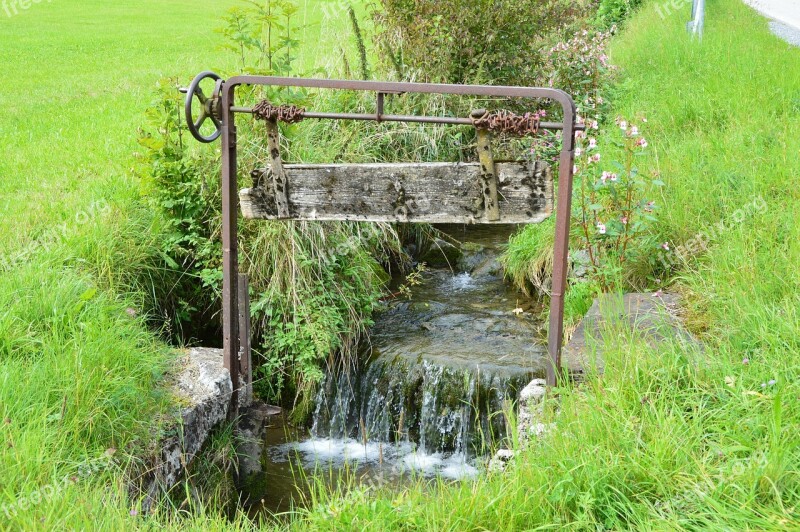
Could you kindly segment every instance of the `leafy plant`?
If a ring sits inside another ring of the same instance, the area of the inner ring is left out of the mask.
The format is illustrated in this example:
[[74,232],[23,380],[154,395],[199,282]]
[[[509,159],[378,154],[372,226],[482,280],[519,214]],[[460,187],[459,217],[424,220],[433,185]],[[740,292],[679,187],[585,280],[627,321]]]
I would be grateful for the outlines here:
[[642,4],[642,0],[600,0],[597,9],[595,17],[595,23],[602,28],[609,28],[615,25],[623,22],[629,18],[635,9],[636,9]]
[[398,293],[410,300],[413,298],[413,288],[421,285],[423,281],[423,276],[428,267],[423,263],[419,263],[415,269],[406,276],[405,283],[398,287]]
[[297,57],[292,55],[301,43],[295,36],[297,31],[303,27],[298,24],[292,25],[299,10],[298,4],[290,0],[265,0],[261,1],[249,0],[245,6],[233,6],[223,18],[224,26],[216,31],[226,39],[222,47],[236,54],[241,72],[257,75],[290,75],[293,71],[293,63]]
[[[648,144],[640,131],[640,126],[632,124],[622,118],[616,121],[621,134],[610,139],[621,151],[624,157],[622,162],[614,161],[610,165],[613,171],[602,170],[600,152],[597,139],[592,136],[593,128],[591,124],[587,132],[577,132],[578,146],[576,150],[576,174],[578,199],[576,208],[577,232],[591,264],[591,275],[605,292],[618,286],[623,274],[622,267],[638,249],[651,223],[656,221],[655,212],[658,208],[655,202],[645,199],[646,191],[653,186],[663,186],[663,182],[655,178],[644,178],[635,164],[635,159],[644,154]],[[647,119],[641,118],[636,123],[643,124]]]

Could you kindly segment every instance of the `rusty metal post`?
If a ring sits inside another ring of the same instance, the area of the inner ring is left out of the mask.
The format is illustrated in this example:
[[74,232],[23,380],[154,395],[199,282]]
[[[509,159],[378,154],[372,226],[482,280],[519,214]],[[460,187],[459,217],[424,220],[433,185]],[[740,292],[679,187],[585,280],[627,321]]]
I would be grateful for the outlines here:
[[244,406],[249,406],[252,402],[253,398],[252,385],[252,370],[250,312],[249,279],[246,274],[239,274],[238,279],[238,301],[239,311],[238,315],[240,350],[239,348],[239,358],[241,378],[241,388],[242,392],[241,403]]
[[548,348],[550,356],[550,363],[547,368],[547,385],[552,387],[558,385],[561,369],[561,352],[563,343],[564,301],[567,283],[571,206],[573,182],[575,114],[574,105],[571,101],[562,103],[564,114],[563,144],[559,165],[558,195],[556,206],[556,218],[554,260],[548,339]]
[[239,361],[238,294],[238,203],[237,166],[237,135],[235,123],[235,115],[230,111],[234,101],[235,84],[223,84],[222,89],[222,227],[223,267],[223,348],[224,366],[229,372],[233,389],[229,414],[232,418],[238,416],[240,377]]

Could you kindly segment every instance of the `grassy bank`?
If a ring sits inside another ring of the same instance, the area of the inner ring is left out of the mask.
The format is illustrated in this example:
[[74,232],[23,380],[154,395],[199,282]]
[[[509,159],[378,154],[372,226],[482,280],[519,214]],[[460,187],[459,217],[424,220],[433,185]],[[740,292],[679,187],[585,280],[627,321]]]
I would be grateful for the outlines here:
[[[158,217],[143,204],[134,170],[137,135],[159,79],[176,76],[184,83],[201,70],[233,68],[215,30],[231,1],[116,2],[63,0],[28,4],[27,8],[0,12],[0,61],[9,82],[0,95],[0,124],[4,145],[0,166],[0,394],[0,529],[87,528],[126,529],[139,522],[124,495],[123,477],[133,456],[141,456],[153,443],[152,429],[169,411],[169,400],[160,389],[162,377],[176,356],[146,326],[140,309],[160,277]],[[305,47],[300,63],[309,70],[330,60],[318,52],[337,39],[329,28],[347,23],[347,13],[340,9],[323,10],[321,3],[305,2],[301,15],[308,25],[302,32],[317,46]]]
[[[630,117],[643,112],[648,118],[648,139],[653,147],[652,165],[664,182],[658,237],[679,252],[668,261],[674,288],[687,294],[689,320],[707,344],[702,353],[673,342],[655,351],[634,337],[610,329],[605,340],[606,374],[576,390],[562,390],[560,414],[552,416],[555,430],[525,451],[508,474],[435,490],[407,490],[395,495],[358,491],[343,499],[333,497],[298,517],[296,528],[438,529],[641,529],[788,530],[800,528],[800,453],[796,436],[800,423],[798,404],[800,278],[796,265],[800,256],[800,202],[794,182],[800,170],[800,138],[794,131],[799,113],[800,53],[771,35],[764,20],[736,0],[720,0],[709,4],[704,42],[691,42],[685,33],[683,11],[663,19],[648,2],[615,40],[611,57],[622,69],[614,100],[615,113]],[[701,232],[708,236],[704,249],[685,251]]]

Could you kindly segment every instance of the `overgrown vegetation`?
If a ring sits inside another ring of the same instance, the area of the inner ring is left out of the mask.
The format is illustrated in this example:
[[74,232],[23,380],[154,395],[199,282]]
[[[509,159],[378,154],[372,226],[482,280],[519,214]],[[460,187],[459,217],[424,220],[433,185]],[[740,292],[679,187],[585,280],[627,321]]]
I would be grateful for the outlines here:
[[404,65],[403,75],[433,82],[510,84],[534,86],[540,84],[544,53],[549,47],[563,40],[580,27],[593,6],[591,1],[537,0],[520,0],[484,1],[459,0],[444,2],[433,0],[383,0],[375,15],[383,32],[379,37],[396,65]]
[[625,22],[638,7],[642,5],[643,0],[599,0],[597,7],[597,11],[595,17],[596,24],[602,28],[609,28],[615,25]]
[[[256,390],[266,400],[292,406],[296,420],[305,420],[317,385],[326,366],[356,365],[356,348],[388,277],[383,266],[403,254],[397,235],[389,225],[330,223],[241,223],[241,270],[250,274],[252,295],[252,319],[256,353]],[[151,202],[163,215],[165,236],[161,253],[176,280],[162,300],[174,299],[176,329],[181,330],[183,324],[211,323],[211,332],[218,333],[221,298],[220,188],[216,177],[219,160],[216,152],[198,150],[182,122],[182,97],[175,89],[175,82],[163,82],[157,103],[149,110],[150,122],[139,141],[147,150],[145,176]],[[299,9],[295,3],[286,1],[231,8],[221,29],[226,49],[233,52],[244,71],[260,74],[293,74],[293,55],[300,44],[293,19]],[[257,139],[265,137],[262,125],[240,119],[240,136],[248,141],[239,162],[243,174],[267,164],[265,148]],[[263,97],[289,99],[302,105],[310,99],[304,92],[243,91],[242,102],[251,104]],[[284,136],[290,144],[296,131],[286,128]],[[204,331],[195,329],[185,336],[186,340]],[[336,158],[325,148],[319,156]],[[307,140],[312,147],[321,145],[312,138]],[[318,127],[310,135],[323,133]]]

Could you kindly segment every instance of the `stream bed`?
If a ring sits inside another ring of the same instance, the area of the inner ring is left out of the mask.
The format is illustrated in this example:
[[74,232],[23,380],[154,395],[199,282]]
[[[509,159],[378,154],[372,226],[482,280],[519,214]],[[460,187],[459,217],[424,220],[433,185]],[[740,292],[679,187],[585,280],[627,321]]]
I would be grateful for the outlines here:
[[424,271],[419,285],[412,288],[412,297],[393,299],[376,315],[368,343],[363,346],[364,368],[328,373],[317,397],[311,431],[301,431],[278,423],[267,429],[261,472],[247,480],[244,496],[253,503],[255,511],[283,512],[302,502],[310,490],[310,477],[315,476],[329,487],[343,481],[371,487],[401,486],[404,482],[421,478],[468,479],[482,473],[489,452],[502,443],[508,432],[505,412],[513,409],[520,390],[534,378],[545,376],[546,341],[537,305],[505,283],[497,260],[515,226],[441,226],[442,231],[463,243],[460,252]]

